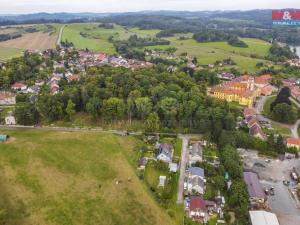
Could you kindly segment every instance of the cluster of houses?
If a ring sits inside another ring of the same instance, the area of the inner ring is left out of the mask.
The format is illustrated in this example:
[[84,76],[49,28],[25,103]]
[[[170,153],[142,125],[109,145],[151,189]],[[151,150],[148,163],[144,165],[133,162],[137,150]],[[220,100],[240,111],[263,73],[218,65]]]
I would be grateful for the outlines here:
[[252,107],[257,97],[264,95],[264,96],[271,95],[273,91],[273,87],[269,83],[272,77],[268,74],[258,76],[254,76],[246,75],[232,79],[228,79],[231,81],[224,82],[209,89],[208,90],[208,94],[212,95],[213,97],[231,102],[237,102],[241,105],[246,106],[250,108]]
[[262,140],[266,140],[267,137],[262,130],[262,128],[266,128],[271,129],[272,127],[268,120],[267,120],[263,117],[257,114],[256,110],[253,108],[245,108],[243,113],[244,117],[244,122],[247,126],[249,129],[249,134]]
[[13,90],[15,92],[22,93],[26,93],[26,94],[30,93],[32,94],[36,94],[38,93],[40,89],[40,85],[36,84],[31,86],[27,86],[25,83],[21,82],[16,82],[11,86],[11,90]]
[[288,64],[291,66],[300,67],[300,60],[298,59],[291,59],[293,60],[288,60]]
[[217,197],[217,202],[213,201],[204,200],[203,196],[205,193],[206,186],[206,182],[205,173],[203,168],[197,167],[195,165],[196,162],[203,162],[203,143],[196,141],[191,143],[189,150],[189,158],[186,173],[184,185],[184,191],[185,199],[184,203],[186,216],[192,220],[201,223],[207,223],[211,215],[218,214],[222,215],[222,207],[224,207],[225,203],[224,197],[220,196]]
[[266,196],[266,191],[270,191],[268,190],[264,190],[262,186],[259,181],[259,179],[257,173],[249,171],[247,171],[243,173],[243,178],[246,185],[249,196],[250,207],[251,209],[249,212],[250,218],[252,225],[279,225],[279,223],[276,214],[269,212],[268,201],[267,194]]
[[283,80],[282,83],[284,87],[288,87],[291,91],[291,96],[296,100],[300,102],[300,88],[297,86],[300,85],[300,80],[295,80],[289,79],[287,80]]
[[108,55],[104,53],[95,53],[83,51],[79,51],[79,64],[85,67],[94,66],[100,66],[109,65],[113,67],[122,67],[134,70],[144,68],[149,68],[153,67],[153,64],[148,62],[141,61],[133,59],[126,59],[121,56],[117,57]]

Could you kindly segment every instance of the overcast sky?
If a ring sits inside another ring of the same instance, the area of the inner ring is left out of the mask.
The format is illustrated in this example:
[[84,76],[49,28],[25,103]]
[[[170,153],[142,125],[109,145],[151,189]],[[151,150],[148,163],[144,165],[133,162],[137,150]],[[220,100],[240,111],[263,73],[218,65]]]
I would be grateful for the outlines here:
[[191,11],[202,10],[238,10],[274,8],[300,8],[300,0],[0,0],[0,14],[16,14],[25,13],[48,12],[122,12],[148,10],[187,10]]

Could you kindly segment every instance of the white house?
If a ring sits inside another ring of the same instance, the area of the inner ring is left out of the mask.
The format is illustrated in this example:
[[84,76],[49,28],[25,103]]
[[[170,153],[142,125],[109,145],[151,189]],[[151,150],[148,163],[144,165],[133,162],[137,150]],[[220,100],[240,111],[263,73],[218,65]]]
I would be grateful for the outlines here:
[[173,152],[173,146],[169,144],[160,144],[158,148],[159,148],[159,152],[157,156],[157,159],[168,163],[172,162]]
[[16,125],[16,121],[14,116],[10,115],[8,116],[6,116],[5,119],[5,124],[8,125]]
[[192,194],[196,193],[197,194],[203,195],[205,190],[205,185],[204,180],[197,176],[196,177],[190,178],[188,181],[188,186],[187,184],[188,189],[188,193]]

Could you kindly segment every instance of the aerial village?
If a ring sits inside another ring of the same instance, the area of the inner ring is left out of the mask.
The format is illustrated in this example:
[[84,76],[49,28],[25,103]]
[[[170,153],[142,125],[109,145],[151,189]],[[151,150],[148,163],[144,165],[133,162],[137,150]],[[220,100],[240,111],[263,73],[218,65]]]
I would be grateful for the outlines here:
[[[177,196],[177,203],[183,203],[185,216],[200,224],[207,224],[210,219],[217,217],[218,224],[225,224],[224,209],[226,202],[226,196],[220,190],[212,189],[214,181],[212,173],[205,170],[208,166],[214,171],[219,171],[220,161],[215,153],[216,146],[201,138],[187,139],[185,158],[176,153],[181,146],[181,141],[178,148],[178,137],[165,137],[158,134],[146,136],[144,140],[145,146],[141,150],[138,162],[138,173],[158,201],[165,205],[171,200],[173,195]],[[207,95],[229,102],[234,102],[244,107],[243,114],[237,125],[237,129],[241,126],[247,126],[251,136],[267,141],[267,136],[263,130],[273,129],[272,125],[269,120],[262,115],[261,100],[279,91],[277,87],[271,85],[272,76],[268,74],[256,76],[252,75],[245,75],[238,77],[230,73],[217,74],[223,82],[207,90]],[[27,93],[32,94],[33,101],[41,88],[45,85],[49,87],[54,96],[61,91],[59,85],[60,79],[66,79],[69,83],[80,80],[89,66],[105,66],[122,67],[134,70],[153,67],[153,64],[136,60],[130,60],[104,54],[79,51],[79,55],[75,57],[70,57],[68,61],[54,62],[54,71],[52,75],[43,80],[36,80],[34,84],[29,86],[22,82],[16,82],[11,87],[11,92],[4,91],[0,92],[0,105],[16,105],[16,93]],[[276,179],[279,175],[274,172],[279,165],[266,158],[263,158],[257,154],[253,156],[251,151],[244,149],[238,149],[244,164],[243,178],[249,195],[250,209],[249,213],[253,225],[264,225],[266,220],[271,221],[271,225],[278,225],[277,215],[272,211],[274,202],[279,203],[282,199],[274,199],[276,195],[276,188],[267,183],[262,183],[262,177]],[[288,165],[282,164],[285,179],[283,185],[288,187],[291,193],[296,196],[295,185],[299,180],[299,174],[293,166],[296,163]],[[283,80],[282,87],[290,87],[292,98],[300,103],[300,95],[299,80]],[[286,146],[300,149],[300,139],[290,136],[286,141]],[[16,120],[12,112],[8,112],[4,120],[5,125],[17,125]],[[227,190],[231,188],[231,179],[228,173],[223,174]],[[39,52],[43,57],[49,57],[50,51]],[[297,156],[286,153],[285,158],[290,160]],[[58,53],[63,57],[69,50],[63,49]],[[179,185],[178,190],[173,187]],[[288,181],[287,177],[292,177]],[[178,193],[173,193],[176,189]],[[3,140],[7,138],[3,136]]]

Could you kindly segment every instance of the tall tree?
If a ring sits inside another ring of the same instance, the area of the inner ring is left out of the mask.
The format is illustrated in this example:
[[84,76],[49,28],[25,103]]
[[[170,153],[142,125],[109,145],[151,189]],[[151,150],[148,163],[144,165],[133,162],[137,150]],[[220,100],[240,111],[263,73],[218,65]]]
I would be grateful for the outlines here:
[[69,99],[66,109],[67,117],[68,120],[72,120],[73,117],[76,111],[75,110],[75,104],[71,101],[73,100]]

